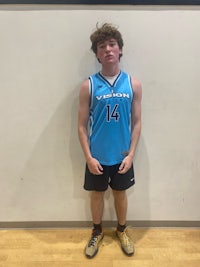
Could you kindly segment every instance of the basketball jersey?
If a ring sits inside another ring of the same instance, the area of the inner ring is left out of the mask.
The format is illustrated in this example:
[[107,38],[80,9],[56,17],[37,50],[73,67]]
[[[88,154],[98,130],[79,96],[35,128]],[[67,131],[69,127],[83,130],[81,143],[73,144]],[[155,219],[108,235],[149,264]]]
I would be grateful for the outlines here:
[[131,109],[133,97],[133,93],[130,76],[124,72],[120,72],[112,86],[99,72],[89,77],[90,85],[90,130],[89,137],[91,154],[95,158],[103,165],[113,165],[121,163],[125,156],[127,156],[130,146],[131,138],[130,134],[131,118]]

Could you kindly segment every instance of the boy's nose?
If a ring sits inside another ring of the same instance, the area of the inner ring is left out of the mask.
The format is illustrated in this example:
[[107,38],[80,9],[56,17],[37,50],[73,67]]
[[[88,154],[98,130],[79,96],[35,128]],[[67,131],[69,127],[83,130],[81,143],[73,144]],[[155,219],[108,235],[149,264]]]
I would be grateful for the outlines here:
[[110,45],[106,45],[106,50],[110,50]]

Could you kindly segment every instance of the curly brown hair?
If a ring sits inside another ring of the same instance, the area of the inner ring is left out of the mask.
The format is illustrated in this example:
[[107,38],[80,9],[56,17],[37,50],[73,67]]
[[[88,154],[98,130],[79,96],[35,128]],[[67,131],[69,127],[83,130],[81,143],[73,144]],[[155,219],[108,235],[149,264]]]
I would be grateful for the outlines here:
[[100,27],[99,28],[97,23],[96,28],[96,30],[91,34],[90,39],[92,43],[92,44],[91,48],[94,53],[97,54],[97,46],[99,42],[102,42],[107,40],[111,38],[115,39],[116,40],[118,44],[120,49],[122,49],[123,45],[123,41],[121,33],[120,33],[116,27],[111,24],[107,23],[105,23]]

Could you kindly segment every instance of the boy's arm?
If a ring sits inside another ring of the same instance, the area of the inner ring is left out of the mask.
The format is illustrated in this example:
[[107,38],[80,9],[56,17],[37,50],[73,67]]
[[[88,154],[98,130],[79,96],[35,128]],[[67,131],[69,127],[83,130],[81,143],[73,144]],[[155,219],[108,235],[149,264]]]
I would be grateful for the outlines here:
[[141,106],[142,92],[142,88],[140,82],[133,78],[131,79],[134,96],[132,104],[131,121],[131,142],[129,152],[127,156],[128,157],[125,157],[121,164],[119,169],[119,173],[123,174],[127,172],[130,168],[133,162],[134,157],[137,145],[139,140],[141,129]]
[[90,109],[90,103],[89,84],[89,80],[86,80],[82,85],[80,91],[79,98],[78,119],[78,130],[79,140],[90,172],[94,174],[102,174],[102,167],[98,161],[94,158],[92,156],[90,150],[89,142],[88,137],[88,128],[87,130],[88,125]]

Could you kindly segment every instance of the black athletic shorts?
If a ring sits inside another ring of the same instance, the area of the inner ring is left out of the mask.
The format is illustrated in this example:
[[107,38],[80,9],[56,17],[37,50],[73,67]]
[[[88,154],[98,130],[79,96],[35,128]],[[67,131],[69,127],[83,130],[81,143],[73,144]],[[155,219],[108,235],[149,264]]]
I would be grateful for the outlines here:
[[86,163],[85,176],[84,190],[95,191],[106,191],[108,188],[108,184],[112,189],[122,191],[127,189],[135,184],[134,173],[134,169],[132,164],[132,167],[124,174],[120,174],[118,173],[120,164],[117,164],[112,166],[108,166],[102,165],[103,169],[103,174],[101,175],[95,175],[91,173],[90,172],[87,165]]

